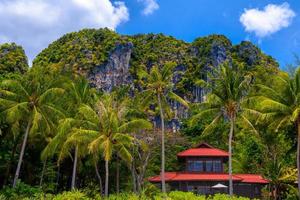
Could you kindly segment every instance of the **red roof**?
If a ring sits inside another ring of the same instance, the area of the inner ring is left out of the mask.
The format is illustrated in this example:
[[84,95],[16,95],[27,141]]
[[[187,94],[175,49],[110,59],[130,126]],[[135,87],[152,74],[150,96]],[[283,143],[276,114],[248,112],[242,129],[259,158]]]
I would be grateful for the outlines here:
[[[166,172],[165,175],[165,179],[167,182],[182,181],[228,181],[229,179],[229,175],[224,173],[207,174],[195,173],[175,172]],[[267,184],[269,181],[265,179],[261,178],[263,177],[259,175],[245,174],[239,174],[237,175],[233,175],[233,181],[235,181],[247,183],[256,183]],[[160,182],[161,180],[161,176],[155,176],[148,179],[151,182]]]
[[196,156],[211,157],[228,157],[229,155],[228,153],[220,149],[214,148],[190,148],[192,149],[188,149],[177,154],[178,157],[192,157]]
[[247,183],[265,183],[265,184],[269,183],[269,181],[265,179],[260,175],[254,174],[235,174],[235,176],[242,178],[242,182]]

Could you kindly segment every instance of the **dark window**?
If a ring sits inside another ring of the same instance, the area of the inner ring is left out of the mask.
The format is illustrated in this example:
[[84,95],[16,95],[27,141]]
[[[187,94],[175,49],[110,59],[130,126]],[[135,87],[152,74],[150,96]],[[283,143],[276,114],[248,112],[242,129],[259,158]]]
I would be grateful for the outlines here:
[[222,170],[222,164],[220,160],[217,160],[213,161],[213,171],[216,172],[221,172]]
[[208,186],[198,186],[198,192],[197,193],[201,195],[213,194],[212,193],[212,191],[210,187]]
[[257,195],[260,194],[260,190],[259,190],[258,186],[254,186],[256,187],[253,189],[255,189],[254,193]]
[[204,163],[203,161],[195,160],[189,160],[187,164],[188,164],[188,171],[199,172],[203,172],[204,170]]
[[189,171],[193,171],[193,167],[194,165],[193,161],[188,161],[187,164],[187,170]]
[[203,161],[195,161],[194,166],[194,171],[203,172],[204,170],[204,165]]
[[188,192],[198,193],[197,192],[197,186],[189,185],[187,187]]
[[205,160],[207,161],[199,160],[188,160],[187,163],[187,171],[196,172],[222,172],[222,162],[219,160]]
[[207,161],[206,162],[206,172],[212,172],[213,170],[213,161],[209,160]]

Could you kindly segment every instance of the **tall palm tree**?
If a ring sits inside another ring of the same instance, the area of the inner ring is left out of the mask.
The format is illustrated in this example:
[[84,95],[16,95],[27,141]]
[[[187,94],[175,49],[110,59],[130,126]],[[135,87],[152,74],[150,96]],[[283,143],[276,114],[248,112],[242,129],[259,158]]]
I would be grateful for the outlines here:
[[67,118],[60,120],[57,134],[48,144],[43,151],[41,156],[43,161],[47,159],[47,158],[51,158],[53,155],[58,154],[58,163],[59,163],[66,158],[70,156],[74,151],[74,155],[72,157],[73,161],[73,165],[71,185],[71,189],[75,189],[76,183],[76,175],[78,160],[79,159],[86,155],[88,151],[87,147],[88,143],[86,140],[82,140],[82,138],[76,136],[75,127],[83,126],[83,122],[81,120],[72,118]]
[[202,134],[205,134],[213,131],[222,118],[229,122],[230,126],[228,142],[229,148],[229,188],[229,194],[233,195],[232,167],[232,141],[236,123],[238,119],[243,120],[244,124],[246,124],[253,128],[252,124],[247,118],[244,111],[247,110],[243,105],[243,103],[246,98],[248,94],[251,80],[252,79],[250,75],[245,75],[234,66],[231,68],[226,64],[225,64],[213,74],[207,86],[211,93],[207,97],[206,102],[200,103],[199,108],[200,108],[198,113],[192,117],[190,122],[194,123],[195,121],[200,119],[207,118],[207,116],[212,116],[213,119],[208,126],[206,126]]
[[87,150],[85,147],[89,144],[84,140],[79,140],[83,138],[76,138],[76,132],[74,128],[79,128],[85,125],[85,121],[81,119],[79,112],[80,106],[92,104],[95,99],[95,90],[90,87],[88,81],[83,77],[78,77],[72,81],[67,81],[64,85],[66,92],[65,102],[64,106],[68,117],[60,121],[58,128],[58,133],[46,147],[42,153],[42,159],[46,160],[47,158],[52,156],[59,151],[58,155],[58,160],[59,162],[66,158],[67,156],[72,154],[72,151],[74,151],[73,160],[73,169],[72,174],[71,189],[75,189],[76,183],[76,174],[77,170],[78,158],[86,155]]
[[74,137],[83,137],[92,138],[92,142],[88,146],[91,153],[95,155],[101,153],[105,161],[105,196],[108,196],[109,170],[109,162],[114,154],[116,154],[125,161],[130,162],[132,158],[129,149],[133,142],[133,138],[128,134],[134,131],[141,129],[148,129],[152,127],[151,123],[145,120],[141,119],[130,119],[128,120],[126,116],[128,111],[127,106],[127,100],[123,100],[122,102],[118,102],[115,98],[114,94],[104,94],[96,104],[96,108],[94,109],[89,106],[85,105],[80,107],[80,112],[84,120],[88,122],[86,128],[78,129],[75,130],[76,134]]
[[145,90],[143,91],[144,97],[144,102],[150,104],[157,104],[160,114],[161,124],[161,175],[162,193],[166,193],[165,178],[165,112],[169,111],[170,109],[168,100],[173,100],[178,102],[187,107],[188,107],[188,103],[182,98],[174,93],[173,90],[174,86],[173,81],[173,71],[176,64],[171,62],[165,64],[161,69],[156,66],[152,67],[149,73],[145,71],[141,70],[139,73],[140,79],[144,82]]
[[27,144],[28,136],[35,133],[40,130],[43,130],[44,133],[49,133],[54,126],[54,122],[60,117],[64,115],[54,104],[55,101],[57,101],[59,96],[61,96],[64,91],[62,88],[52,87],[52,85],[48,83],[46,84],[36,80],[33,80],[25,76],[22,81],[12,80],[5,80],[1,82],[1,87],[0,94],[1,92],[0,104],[2,111],[1,115],[6,117],[7,121],[12,124],[13,128],[20,127],[23,122],[27,124],[26,127],[15,175],[13,183],[13,187],[15,187],[19,176],[25,150],[26,144]]
[[295,135],[297,135],[297,158],[298,180],[298,190],[300,194],[300,190],[300,140],[300,84],[300,68],[298,68],[293,76],[290,76],[286,73],[281,73],[275,76],[271,86],[263,85],[258,85],[261,92],[261,96],[258,100],[259,102],[257,108],[258,111],[263,112],[260,119],[270,125],[268,127],[277,131],[281,128],[293,125],[295,126]]

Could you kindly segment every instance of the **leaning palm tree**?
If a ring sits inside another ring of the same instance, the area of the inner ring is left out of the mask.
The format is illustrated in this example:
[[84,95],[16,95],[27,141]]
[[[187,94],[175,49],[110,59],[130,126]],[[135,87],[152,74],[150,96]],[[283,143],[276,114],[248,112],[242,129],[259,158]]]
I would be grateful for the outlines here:
[[229,148],[229,193],[232,197],[233,193],[232,168],[232,144],[233,136],[237,119],[243,120],[242,121],[253,128],[251,123],[246,116],[247,116],[244,111],[247,110],[243,105],[243,103],[246,98],[248,94],[249,89],[251,80],[251,76],[243,74],[239,69],[235,69],[234,66],[231,69],[226,63],[217,70],[217,71],[213,73],[211,79],[206,85],[211,92],[211,93],[207,95],[206,102],[200,103],[199,108],[200,108],[198,113],[192,117],[190,122],[193,123],[197,120],[207,118],[207,116],[211,116],[213,120],[205,128],[202,134],[205,134],[213,131],[220,121],[220,120],[224,119],[229,122],[230,126],[228,142]]
[[182,98],[174,93],[173,90],[174,86],[173,81],[173,71],[176,64],[171,62],[164,65],[161,69],[156,66],[152,67],[149,73],[143,70],[140,71],[139,74],[141,81],[144,82],[145,90],[143,91],[144,97],[144,102],[150,105],[157,104],[160,114],[161,124],[161,181],[162,192],[166,194],[165,177],[165,112],[169,111],[170,109],[168,100],[173,100],[178,102],[187,107],[188,107],[188,103]]
[[58,99],[58,98],[64,91],[63,89],[55,87],[48,83],[42,83],[36,80],[32,80],[28,77],[24,77],[23,81],[11,80],[5,80],[1,82],[1,87],[0,94],[1,92],[0,104],[2,112],[1,113],[2,117],[6,117],[7,121],[12,124],[13,128],[21,127],[23,122],[27,124],[26,127],[15,175],[13,183],[13,187],[15,187],[19,176],[25,150],[26,144],[27,144],[28,136],[37,132],[42,129],[44,133],[50,133],[55,124],[53,123],[60,117],[64,115],[54,104]]
[[128,101],[126,99],[120,102],[115,98],[114,94],[104,94],[96,104],[96,108],[94,109],[89,106],[85,105],[80,107],[80,112],[82,115],[84,120],[88,122],[86,128],[76,129],[76,137],[82,137],[93,138],[91,143],[89,144],[89,148],[90,152],[94,155],[101,153],[105,161],[105,196],[109,195],[108,194],[109,174],[109,163],[113,155],[116,154],[125,161],[130,162],[132,158],[129,149],[132,144],[133,139],[128,133],[142,129],[148,129],[152,127],[151,123],[143,119],[127,119],[127,112],[128,114],[127,103]]
[[300,194],[300,97],[300,68],[298,68],[293,76],[290,76],[286,73],[280,73],[273,78],[272,86],[264,85],[258,85],[261,95],[258,101],[257,110],[263,113],[260,118],[260,120],[268,124],[271,129],[277,131],[281,128],[284,128],[288,126],[294,125],[296,129],[295,134],[297,137],[297,158],[298,180],[298,190]]

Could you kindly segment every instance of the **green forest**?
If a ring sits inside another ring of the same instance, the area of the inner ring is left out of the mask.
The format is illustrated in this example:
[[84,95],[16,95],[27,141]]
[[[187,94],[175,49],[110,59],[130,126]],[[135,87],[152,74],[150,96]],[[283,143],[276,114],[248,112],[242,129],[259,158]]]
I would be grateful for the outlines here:
[[[213,35],[197,38],[193,42],[189,43],[161,34],[142,34],[131,36],[121,35],[108,29],[84,29],[78,32],[68,33],[52,43],[37,55],[30,68],[23,47],[13,43],[0,45],[0,199],[54,199],[58,200],[87,199],[131,200],[162,199],[178,200],[193,199],[238,199],[242,200],[247,198],[223,194],[212,196],[199,196],[190,192],[169,191],[163,180],[160,188],[149,182],[147,178],[161,173],[181,170],[175,154],[203,142],[207,143],[230,152],[229,162],[225,170],[234,173],[259,173],[271,183],[263,189],[263,199],[298,199],[300,188],[300,175],[298,171],[300,167],[300,78],[299,59],[295,58],[295,62],[281,69],[275,59],[264,53],[252,43],[245,41],[235,45],[223,35]],[[172,125],[173,121],[176,125],[175,131]]]

